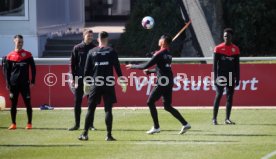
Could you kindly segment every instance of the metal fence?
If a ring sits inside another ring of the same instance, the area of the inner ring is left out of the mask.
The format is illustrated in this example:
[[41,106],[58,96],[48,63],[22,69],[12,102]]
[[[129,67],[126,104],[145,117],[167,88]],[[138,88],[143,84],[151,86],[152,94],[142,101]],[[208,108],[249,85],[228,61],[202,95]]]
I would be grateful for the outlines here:
[[[34,59],[37,65],[63,65],[70,64],[70,59],[68,58],[36,58]],[[205,61],[209,63],[212,62],[213,58],[214,57],[194,57],[188,58],[184,57],[186,58],[174,58],[171,60],[175,63],[182,62],[200,62]],[[276,57],[242,57],[241,56],[240,61],[246,61],[250,62],[255,61],[276,61]],[[150,58],[119,58],[119,61],[123,63],[126,62],[144,62],[150,60]],[[2,58],[0,58],[0,61],[2,61]]]

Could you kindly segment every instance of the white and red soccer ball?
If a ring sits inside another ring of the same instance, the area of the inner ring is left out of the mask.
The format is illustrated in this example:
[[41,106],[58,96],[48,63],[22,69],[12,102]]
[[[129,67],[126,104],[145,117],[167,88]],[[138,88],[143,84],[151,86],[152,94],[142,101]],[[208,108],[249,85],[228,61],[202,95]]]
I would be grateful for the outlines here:
[[143,18],[142,23],[143,28],[148,29],[152,29],[154,27],[154,23],[155,23],[153,18],[149,16],[147,16]]

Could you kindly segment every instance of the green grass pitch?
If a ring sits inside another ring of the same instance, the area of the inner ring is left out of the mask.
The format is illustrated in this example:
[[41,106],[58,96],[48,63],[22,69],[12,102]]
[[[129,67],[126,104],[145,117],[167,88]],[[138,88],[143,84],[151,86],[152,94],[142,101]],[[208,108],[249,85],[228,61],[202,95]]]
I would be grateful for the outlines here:
[[[212,109],[181,109],[179,110],[189,122],[193,128],[184,135],[177,135],[181,127],[179,122],[162,109],[158,110],[161,129],[161,133],[153,135],[148,135],[144,133],[152,127],[152,121],[148,109],[141,110],[123,109],[114,109],[113,114],[113,136],[119,141],[113,142],[105,142],[105,133],[104,110],[97,108],[95,119],[95,126],[98,130],[89,132],[89,141],[84,142],[77,139],[83,130],[71,132],[67,131],[68,127],[72,126],[73,122],[73,110],[34,111],[33,130],[25,130],[26,122],[26,112],[22,110],[17,113],[17,125],[18,129],[11,131],[6,129],[10,124],[10,115],[9,111],[0,111],[0,159],[80,159],[143,159],[178,159],[182,158],[193,159],[259,159],[276,150],[276,109],[234,109],[232,113],[232,118],[238,125],[224,125],[225,110],[220,110],[218,121],[220,125],[214,127],[211,123]],[[81,130],[83,128],[86,111],[83,110],[82,117]],[[275,159],[276,156],[270,157]]]

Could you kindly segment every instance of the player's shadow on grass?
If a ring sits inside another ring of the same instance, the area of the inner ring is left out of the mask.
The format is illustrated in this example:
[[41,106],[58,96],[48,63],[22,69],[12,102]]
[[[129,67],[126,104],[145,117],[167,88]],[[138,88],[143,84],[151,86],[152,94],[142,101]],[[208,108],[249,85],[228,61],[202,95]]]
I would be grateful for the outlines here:
[[[123,131],[126,132],[140,132],[149,131],[145,129],[143,129],[145,130],[137,129],[112,129],[112,131],[123,132]],[[100,131],[98,132],[106,131],[106,129],[101,129],[97,128],[95,131],[95,132]],[[84,130],[82,129],[81,129],[79,130]]]
[[68,130],[68,128],[35,128],[37,127],[33,128],[35,130]]
[[238,143],[239,141],[222,140],[221,141],[207,140],[206,140],[119,140],[121,141],[125,141],[129,142],[130,141],[135,142],[139,142],[137,143],[142,142],[142,143],[145,142],[161,143]]
[[[145,132],[149,130],[147,129],[113,129],[113,131],[117,131],[130,132]],[[167,129],[161,129],[162,132],[177,132],[181,130],[179,129],[175,130],[169,129],[171,130]],[[201,130],[195,130],[191,129],[191,130],[188,131],[191,132],[209,132],[211,131]],[[101,129],[103,130],[99,130],[100,131],[107,131],[104,129],[105,130]],[[96,130],[98,131],[98,129]]]
[[205,136],[221,136],[225,137],[229,136],[238,137],[267,137],[276,136],[276,135],[264,134],[205,134]]
[[[41,128],[33,127],[32,130],[48,130],[46,131],[51,130],[59,130],[57,131],[63,130],[67,130],[67,128]],[[23,130],[26,128],[22,127],[17,127],[18,130]],[[9,128],[7,127],[0,127],[0,129],[6,130]]]
[[249,125],[256,126],[276,126],[276,124],[266,123],[268,124],[260,124],[262,123],[257,124],[251,123],[253,124],[248,123],[250,124],[237,124],[240,125],[247,125],[251,126]]
[[43,147],[41,148],[46,147],[50,147],[48,148],[57,147],[79,147],[84,145],[27,145],[21,144],[15,145],[17,144],[9,145],[1,145],[0,143],[0,147]]

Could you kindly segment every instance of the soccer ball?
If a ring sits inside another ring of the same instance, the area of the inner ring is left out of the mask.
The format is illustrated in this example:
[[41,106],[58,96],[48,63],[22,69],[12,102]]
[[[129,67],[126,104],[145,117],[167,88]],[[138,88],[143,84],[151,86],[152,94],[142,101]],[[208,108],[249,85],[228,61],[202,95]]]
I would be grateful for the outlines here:
[[148,29],[152,29],[154,25],[154,23],[155,23],[153,18],[149,16],[147,16],[143,18],[142,23],[143,28]]

